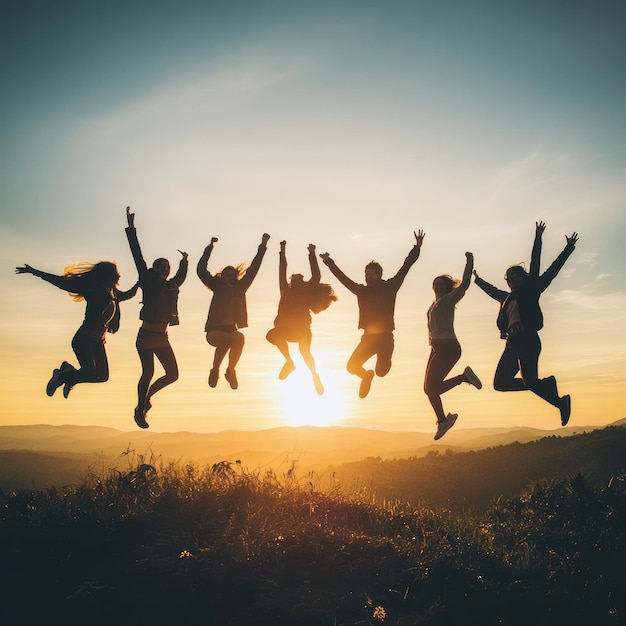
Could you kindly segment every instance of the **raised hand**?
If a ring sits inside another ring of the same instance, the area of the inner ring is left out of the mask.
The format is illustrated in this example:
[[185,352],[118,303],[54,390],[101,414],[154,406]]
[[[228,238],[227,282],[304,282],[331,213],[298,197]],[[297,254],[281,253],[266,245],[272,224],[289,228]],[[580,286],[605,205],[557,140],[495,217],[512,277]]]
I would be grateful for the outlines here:
[[284,253],[286,249],[286,241],[284,240],[280,242],[280,252]]
[[25,266],[15,268],[15,273],[18,274],[25,274],[23,273],[29,274],[33,274],[34,272],[34,268],[27,264],[23,265]]
[[327,261],[330,259],[330,255],[328,252],[324,252],[319,255],[320,257],[323,261]]
[[262,245],[266,245],[270,238],[270,235],[266,233],[265,232],[262,236]]
[[308,252],[311,254],[315,254],[316,250],[316,245],[314,244],[309,244],[307,248]]
[[181,257],[185,260],[188,260],[188,253],[180,250],[177,251],[183,256]]
[[211,245],[212,245],[220,240],[216,237],[211,237],[210,244]]
[[420,229],[417,233],[414,230],[414,234],[416,241],[416,245],[421,248],[425,236],[425,232]]
[[567,245],[572,246],[576,244],[579,239],[578,235],[575,231],[572,235],[568,237],[567,235],[565,236],[567,244]]
[[541,237],[546,227],[546,226],[545,222],[541,221],[537,222],[536,223],[536,237]]
[[134,228],[134,222],[135,214],[130,212],[130,206],[127,206],[126,209],[127,223],[130,228]]
[[467,261],[469,262],[473,261],[474,256],[472,252],[466,251],[465,254]]

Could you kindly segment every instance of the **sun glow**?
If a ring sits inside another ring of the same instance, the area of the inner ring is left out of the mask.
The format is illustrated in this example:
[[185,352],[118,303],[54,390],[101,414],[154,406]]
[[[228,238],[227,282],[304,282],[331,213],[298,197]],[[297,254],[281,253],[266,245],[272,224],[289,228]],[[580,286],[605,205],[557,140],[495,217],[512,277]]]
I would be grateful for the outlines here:
[[341,423],[345,415],[345,409],[344,394],[336,378],[329,373],[321,374],[324,387],[324,394],[320,396],[316,393],[311,375],[306,367],[298,367],[287,379],[279,383],[280,402],[288,425],[293,426],[302,426],[306,425],[321,426],[336,425]]

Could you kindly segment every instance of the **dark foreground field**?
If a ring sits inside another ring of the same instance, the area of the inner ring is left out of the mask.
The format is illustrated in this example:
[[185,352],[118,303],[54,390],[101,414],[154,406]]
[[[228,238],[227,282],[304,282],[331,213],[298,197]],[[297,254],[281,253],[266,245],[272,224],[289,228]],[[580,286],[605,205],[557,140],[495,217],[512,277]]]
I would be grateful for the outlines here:
[[[207,466],[164,464],[145,458],[129,459],[127,469],[89,475],[77,486],[0,494],[0,622],[4,624],[206,624],[327,626],[366,624],[420,625],[614,625],[626,623],[626,476],[616,475],[603,485],[580,472],[559,480],[537,481],[522,494],[495,499],[480,513],[447,509],[427,502],[373,504],[370,498],[345,492],[341,484],[312,475],[305,477],[250,472],[227,462]],[[441,456],[439,470],[451,471],[452,458]]]

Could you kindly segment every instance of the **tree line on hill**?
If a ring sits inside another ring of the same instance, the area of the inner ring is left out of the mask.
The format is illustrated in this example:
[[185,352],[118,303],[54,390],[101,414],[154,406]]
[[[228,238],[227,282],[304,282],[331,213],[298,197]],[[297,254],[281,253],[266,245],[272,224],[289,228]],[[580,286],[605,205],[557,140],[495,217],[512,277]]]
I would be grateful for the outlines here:
[[556,481],[580,473],[597,485],[606,485],[611,478],[626,474],[626,427],[610,426],[601,430],[565,437],[551,436],[524,444],[516,443],[488,448],[483,450],[458,453],[431,451],[425,457],[390,460],[372,458],[328,468],[335,480],[350,490],[362,491],[379,504],[397,500],[416,503],[423,502],[455,508],[471,508],[481,512],[495,498],[520,494],[536,481]]

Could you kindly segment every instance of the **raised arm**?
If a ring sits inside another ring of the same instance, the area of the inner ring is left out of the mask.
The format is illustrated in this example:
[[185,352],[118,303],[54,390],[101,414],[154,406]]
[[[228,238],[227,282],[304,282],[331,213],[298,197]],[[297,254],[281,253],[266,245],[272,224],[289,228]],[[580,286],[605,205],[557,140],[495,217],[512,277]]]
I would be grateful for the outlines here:
[[540,269],[540,259],[542,247],[542,237],[546,224],[542,221],[536,222],[536,228],[532,251],[531,254],[531,259],[529,273],[529,278],[538,278]]
[[147,266],[145,261],[138,241],[134,222],[135,214],[130,212],[130,207],[126,207],[127,224],[128,224],[125,230],[131,251],[140,279],[148,270]]
[[473,253],[469,252],[465,252],[466,259],[466,263],[461,282],[450,292],[449,297],[452,301],[457,302],[461,300],[469,287],[471,280],[473,270],[474,260]]
[[281,294],[288,287],[287,276],[287,270],[286,247],[286,241],[280,241],[279,260],[279,287]]
[[171,280],[175,283],[180,287],[184,282],[186,278],[188,270],[188,253],[184,251],[178,250],[182,257],[179,263],[179,267],[175,275]]
[[544,291],[560,271],[569,257],[573,253],[576,244],[579,239],[579,235],[575,232],[570,236],[565,235],[566,241],[566,245],[562,252],[557,257],[550,266],[539,278],[540,291]]
[[197,264],[197,274],[204,285],[212,289],[215,282],[219,280],[208,271],[208,262],[213,250],[214,244],[218,242],[218,238],[212,237],[209,244],[206,247]]
[[250,287],[260,268],[264,256],[267,249],[267,243],[270,239],[270,235],[264,232],[261,242],[258,247],[257,252],[249,267],[243,277],[241,278],[240,283],[246,291]]
[[360,286],[344,274],[342,270],[340,270],[334,261],[330,256],[328,252],[320,253],[320,257],[325,265],[326,265],[334,276],[338,279],[341,284],[353,293],[357,293]]
[[415,244],[407,256],[403,264],[396,274],[391,280],[397,283],[398,287],[401,285],[413,264],[416,262],[420,255],[421,246],[422,246],[425,235],[424,231],[420,230],[418,232],[414,232],[416,242]]
[[308,247],[309,263],[311,271],[311,283],[319,283],[321,279],[321,274],[319,266],[317,259],[316,250],[316,246],[313,244],[309,244]]

